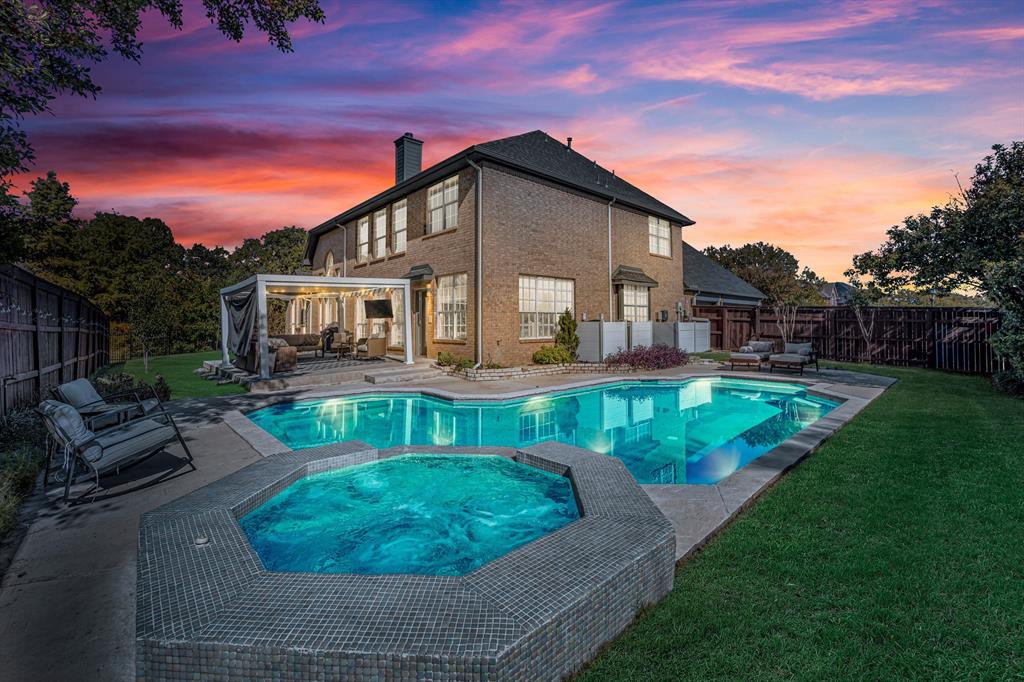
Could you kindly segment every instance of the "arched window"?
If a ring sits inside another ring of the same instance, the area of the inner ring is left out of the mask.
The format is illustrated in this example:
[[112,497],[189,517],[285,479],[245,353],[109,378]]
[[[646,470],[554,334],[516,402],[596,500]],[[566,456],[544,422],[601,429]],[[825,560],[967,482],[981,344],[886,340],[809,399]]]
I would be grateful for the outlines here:
[[324,275],[329,277],[333,276],[334,262],[333,252],[328,251],[325,258]]

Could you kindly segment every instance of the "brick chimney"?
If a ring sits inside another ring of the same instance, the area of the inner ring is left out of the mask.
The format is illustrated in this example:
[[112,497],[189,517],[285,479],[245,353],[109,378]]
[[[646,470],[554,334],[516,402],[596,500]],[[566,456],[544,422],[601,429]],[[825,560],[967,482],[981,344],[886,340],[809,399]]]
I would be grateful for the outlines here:
[[415,138],[412,133],[406,132],[403,136],[395,140],[395,169],[396,185],[422,171],[422,141]]

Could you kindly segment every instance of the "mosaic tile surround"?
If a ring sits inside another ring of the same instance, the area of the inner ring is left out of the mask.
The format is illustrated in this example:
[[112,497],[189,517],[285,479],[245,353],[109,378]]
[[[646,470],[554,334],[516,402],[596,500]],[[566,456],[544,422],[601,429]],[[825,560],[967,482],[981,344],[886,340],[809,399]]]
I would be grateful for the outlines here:
[[236,520],[305,474],[363,463],[398,454],[402,450],[379,451],[355,441],[271,456],[142,516],[140,527],[136,635],[136,671],[138,680],[383,680],[557,680],[581,667],[632,621],[639,609],[662,598],[672,588],[675,548],[674,529],[617,459],[554,442],[500,453],[522,462],[572,479],[582,518],[513,551],[464,576],[312,574],[266,572]]

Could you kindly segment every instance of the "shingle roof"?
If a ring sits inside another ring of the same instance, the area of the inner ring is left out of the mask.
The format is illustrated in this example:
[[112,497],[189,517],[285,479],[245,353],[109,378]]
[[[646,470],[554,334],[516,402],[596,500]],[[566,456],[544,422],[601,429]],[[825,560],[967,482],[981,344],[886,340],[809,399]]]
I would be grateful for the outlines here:
[[693,247],[683,242],[683,271],[684,283],[686,290],[710,294],[755,299],[764,299],[765,295],[757,289]]
[[475,149],[490,155],[554,179],[560,180],[647,210],[685,225],[694,224],[689,218],[626,181],[620,177],[540,130],[475,145]]
[[310,259],[314,253],[319,235],[355,218],[372,211],[404,195],[439,179],[466,165],[469,159],[487,159],[528,172],[600,197],[634,207],[686,226],[694,224],[691,219],[636,187],[540,130],[473,145],[309,230],[305,258]]
[[658,282],[652,278],[639,268],[619,265],[613,273],[612,278],[612,283],[621,283],[625,282],[650,287],[658,287]]

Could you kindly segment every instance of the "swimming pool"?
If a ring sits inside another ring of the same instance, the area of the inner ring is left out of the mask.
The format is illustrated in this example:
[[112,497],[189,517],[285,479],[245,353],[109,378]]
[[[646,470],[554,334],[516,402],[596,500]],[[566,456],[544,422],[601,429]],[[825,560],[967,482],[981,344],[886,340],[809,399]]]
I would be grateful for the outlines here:
[[278,404],[247,414],[250,420],[295,450],[346,440],[360,440],[380,449],[404,445],[522,447],[554,439],[621,459],[639,483],[715,484],[831,411],[838,404],[808,394],[805,385],[724,378],[699,378],[680,381],[626,381],[511,400],[451,401],[417,393],[369,394]]
[[268,571],[371,574],[410,573],[432,575],[463,575],[580,517],[569,479],[495,455],[420,455],[412,454],[305,476],[240,519],[239,523]]

